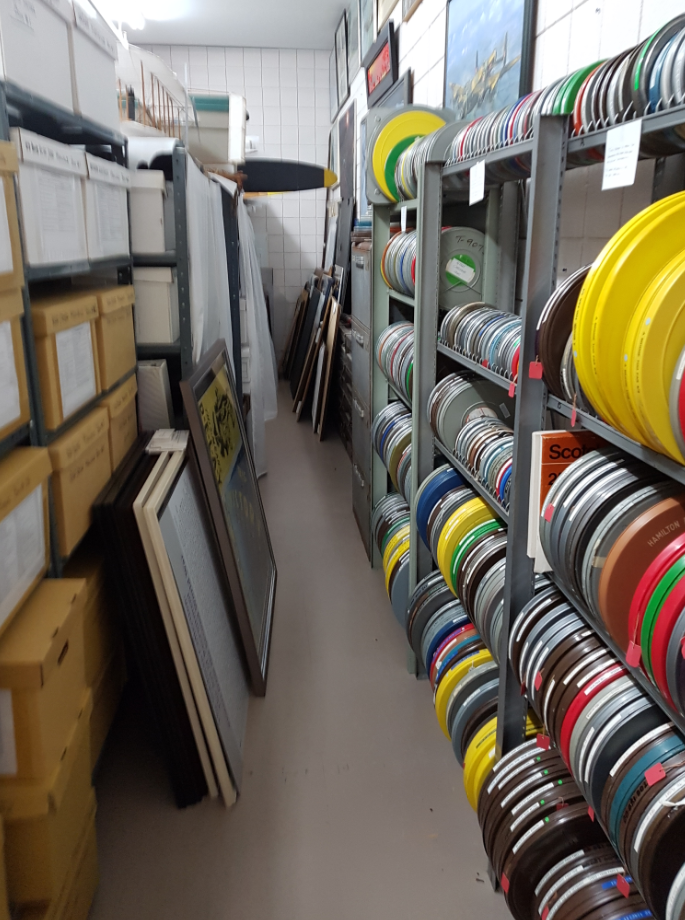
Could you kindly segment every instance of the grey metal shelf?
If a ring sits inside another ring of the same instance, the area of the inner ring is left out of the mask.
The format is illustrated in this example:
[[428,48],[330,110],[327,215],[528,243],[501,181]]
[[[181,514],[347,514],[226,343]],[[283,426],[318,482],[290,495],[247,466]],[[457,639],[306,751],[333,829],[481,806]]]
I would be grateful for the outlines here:
[[388,295],[390,299],[393,299],[406,305],[415,310],[416,303],[415,298],[409,297],[398,292],[388,287]]
[[395,385],[392,381],[388,380],[387,381],[388,386],[397,399],[403,403],[407,409],[412,410],[412,404],[407,398]]
[[[442,170],[443,180],[451,190],[452,187],[460,188],[461,182],[464,178],[464,174],[468,172],[476,163],[484,161],[486,166],[513,159],[527,159],[531,157],[536,144],[534,136],[522,142],[503,146],[479,156],[444,166]],[[452,180],[459,179],[459,185],[454,185]]]
[[139,254],[133,254],[133,267],[176,267],[177,263],[177,255],[175,250],[163,253]]
[[149,343],[136,345],[136,351],[138,359],[146,360],[150,359],[170,357],[180,355],[181,351],[180,339],[173,343],[161,343],[155,344]]
[[40,266],[25,266],[25,273],[26,279],[29,283],[62,279],[67,277],[111,269],[120,270],[131,269],[131,257],[120,257],[111,259],[87,260]]
[[[641,130],[642,136],[647,136],[653,133],[671,129],[678,126],[682,126],[685,121],[685,105],[680,105],[663,111],[643,116]],[[582,135],[572,136],[568,143],[568,152],[569,156],[591,150],[596,150],[605,146],[607,133],[612,128],[604,128]],[[566,168],[572,168],[586,164],[574,162],[572,158]],[[650,158],[654,158],[653,154]]]
[[390,214],[394,216],[401,214],[402,210],[406,209],[409,211],[416,211],[418,206],[418,200],[416,199],[401,201],[390,207]]
[[660,707],[685,736],[685,718],[668,704],[656,686],[649,680],[640,667],[635,668],[628,665],[625,658],[625,654],[616,644],[602,623],[596,620],[587,609],[574,595],[570,593],[554,573],[547,573],[548,578],[566,598],[585,622],[602,640],[654,703]]
[[40,442],[41,446],[45,446],[50,445],[88,415],[94,409],[100,404],[105,397],[109,395],[131,377],[135,372],[135,368],[133,368],[119,379],[114,385],[107,390],[104,390],[88,402],[76,412],[68,417],[58,428],[46,431],[45,435]]
[[31,431],[30,421],[20,427],[0,441],[0,459],[8,453],[16,446],[30,439]]
[[449,449],[442,444],[438,438],[434,439],[435,446],[450,464],[466,481],[505,523],[508,525],[509,521],[509,511],[490,491],[481,481],[477,479],[469,469],[463,464],[458,459]]
[[[580,410],[576,410],[576,420],[582,427],[595,433],[610,443],[656,469],[668,477],[685,484],[685,467],[667,457],[624,435],[611,426],[592,415]],[[557,412],[570,420],[573,414],[573,406],[551,395],[547,396],[547,405],[550,410]]]
[[437,343],[437,351],[461,366],[466,370],[471,371],[488,380],[509,391],[512,385],[513,381],[455,350],[439,340]]

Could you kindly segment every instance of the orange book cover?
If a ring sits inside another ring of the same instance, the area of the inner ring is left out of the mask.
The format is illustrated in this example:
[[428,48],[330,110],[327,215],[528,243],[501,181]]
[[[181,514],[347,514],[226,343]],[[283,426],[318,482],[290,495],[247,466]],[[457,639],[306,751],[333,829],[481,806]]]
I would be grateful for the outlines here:
[[551,486],[558,476],[574,462],[587,453],[604,445],[605,441],[599,436],[589,431],[581,429],[577,431],[551,431],[542,433],[541,460],[540,496],[540,512]]

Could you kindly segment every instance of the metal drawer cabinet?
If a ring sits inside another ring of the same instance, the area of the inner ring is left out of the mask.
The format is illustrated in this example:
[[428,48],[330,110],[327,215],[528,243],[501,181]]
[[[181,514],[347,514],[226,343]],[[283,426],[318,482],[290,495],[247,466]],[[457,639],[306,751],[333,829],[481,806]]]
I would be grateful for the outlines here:
[[352,491],[353,511],[357,524],[368,558],[372,561],[371,530],[371,513],[370,482],[368,477],[364,475],[360,467],[359,459],[353,453],[352,462]]
[[368,329],[353,320],[352,325],[352,386],[366,406],[370,404],[371,378],[371,368],[370,335]]
[[352,432],[353,454],[365,479],[370,482],[371,474],[371,436],[369,410],[354,389],[352,395]]
[[371,271],[371,251],[370,242],[353,246],[351,253],[351,307],[352,317],[367,328],[371,328],[371,300],[372,294]]

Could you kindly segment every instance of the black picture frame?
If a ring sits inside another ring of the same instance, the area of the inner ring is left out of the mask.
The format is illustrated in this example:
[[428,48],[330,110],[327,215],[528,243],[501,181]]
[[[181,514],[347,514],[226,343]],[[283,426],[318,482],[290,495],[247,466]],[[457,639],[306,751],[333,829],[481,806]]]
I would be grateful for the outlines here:
[[395,108],[411,104],[413,100],[413,87],[412,70],[406,70],[394,85],[390,87],[383,97],[376,104],[384,108]]
[[192,375],[179,385],[199,468],[234,606],[252,688],[256,695],[265,695],[277,575],[275,559],[241,409],[237,401],[233,372],[225,341],[219,339],[201,359]]
[[376,16],[376,0],[360,0],[360,58],[363,66],[364,61],[376,38],[377,33]]
[[[507,31],[502,37],[485,25],[484,30],[487,34],[485,41],[486,54],[492,49],[495,59],[493,66],[497,66],[501,54],[503,72],[513,69],[510,65],[520,62],[518,81],[513,83],[505,95],[496,92],[499,81],[493,87],[491,73],[486,73],[486,64],[482,64],[477,53],[478,40],[474,38],[474,80],[482,70],[484,79],[490,76],[488,92],[485,99],[481,101],[481,96],[464,90],[464,84],[454,84],[450,79],[450,38],[454,24],[451,16],[455,10],[464,15],[466,10],[460,0],[447,0],[443,86],[444,90],[443,105],[454,112],[458,120],[464,119],[470,121],[489,113],[514,104],[516,100],[532,91],[535,23],[537,11],[537,0],[510,0],[505,13],[514,18],[516,26],[521,28],[521,43],[520,54],[516,57],[516,47],[511,57]],[[487,14],[492,8],[488,0],[472,0],[467,11],[469,28],[474,23],[488,23]],[[460,39],[457,43],[460,56],[464,54],[464,42]]]
[[351,0],[348,7],[347,37],[348,55],[348,81],[351,84],[361,65],[361,46],[360,23],[360,0]]
[[346,11],[343,11],[335,33],[336,74],[337,82],[338,107],[342,106],[347,99],[349,94],[348,54],[347,49],[347,16]]
[[[378,37],[364,59],[363,64],[365,71],[365,83],[367,95],[367,104],[369,108],[377,105],[398,80],[398,58],[396,37],[393,23],[391,19],[379,33]],[[370,88],[370,72],[384,54],[386,58],[384,68],[385,72],[381,79]]]
[[337,80],[337,72],[336,51],[334,46],[329,58],[329,89],[330,111],[330,119],[332,123],[335,119],[339,108]]

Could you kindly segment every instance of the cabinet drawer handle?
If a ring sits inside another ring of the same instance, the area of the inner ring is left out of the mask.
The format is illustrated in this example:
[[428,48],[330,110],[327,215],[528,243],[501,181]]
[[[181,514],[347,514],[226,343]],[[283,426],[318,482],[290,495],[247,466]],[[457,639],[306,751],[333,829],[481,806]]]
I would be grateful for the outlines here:
[[354,397],[353,401],[355,409],[362,420],[365,418],[365,412],[360,403]]
[[362,256],[356,256],[355,259],[355,263],[357,267],[361,268],[365,268],[365,258]]
[[361,487],[364,488],[366,487],[366,483],[356,463],[355,465],[354,463],[353,468],[356,477]]
[[354,338],[358,344],[362,347],[365,347],[365,337],[361,334],[355,331],[353,333]]

